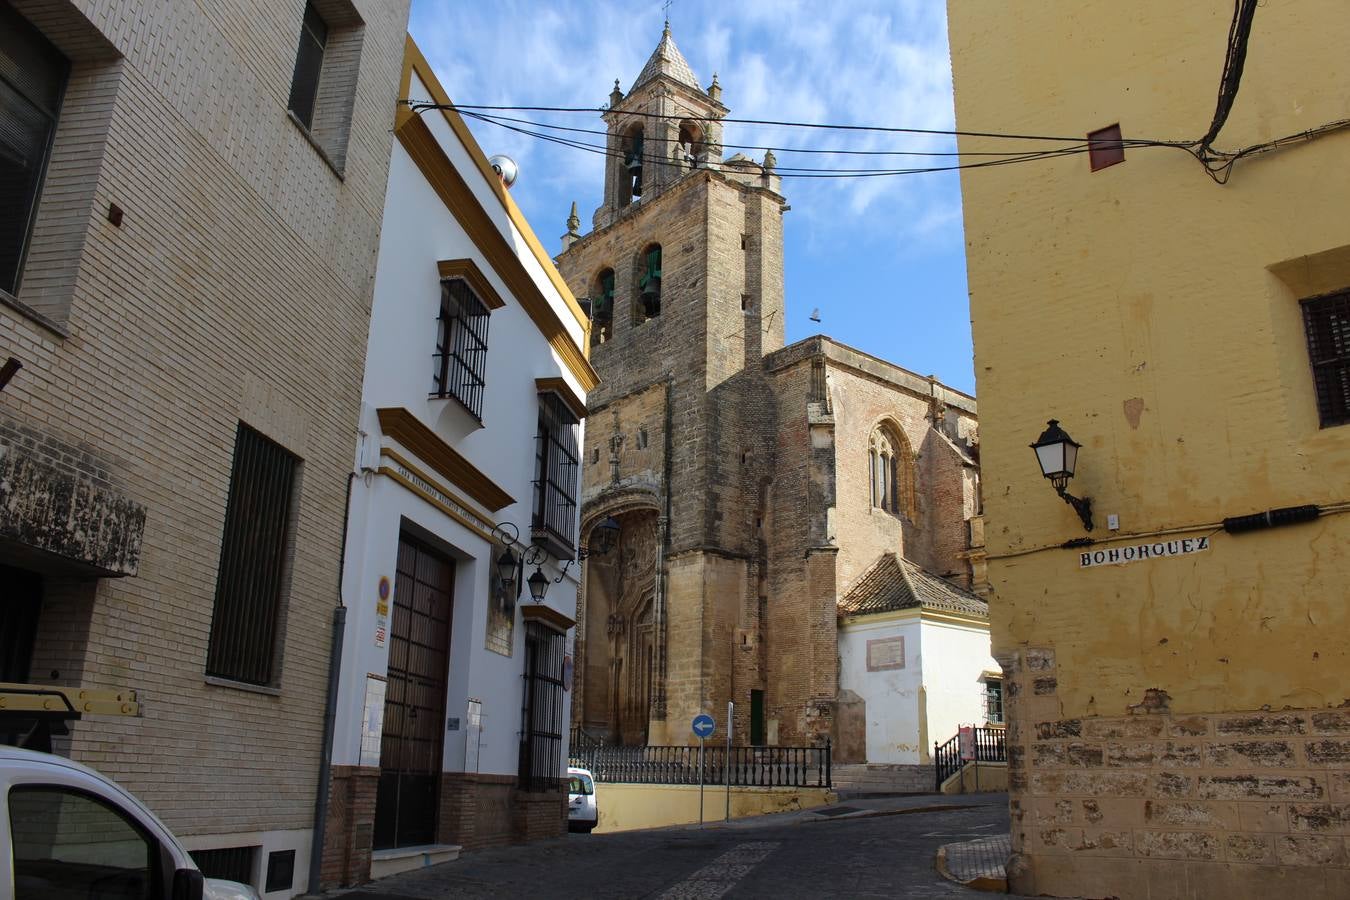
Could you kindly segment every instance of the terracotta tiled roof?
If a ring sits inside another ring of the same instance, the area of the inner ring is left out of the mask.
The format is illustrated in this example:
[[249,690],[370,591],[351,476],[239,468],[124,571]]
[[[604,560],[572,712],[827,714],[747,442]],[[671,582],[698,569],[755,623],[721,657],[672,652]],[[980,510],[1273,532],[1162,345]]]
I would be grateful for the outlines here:
[[988,604],[975,595],[893,553],[885,553],[864,573],[838,603],[838,613],[842,616],[862,615],[918,608],[952,612],[988,618]]
[[671,35],[668,21],[660,42],[630,89],[630,93],[663,73],[676,81],[698,90],[702,90],[692,69],[675,44]]

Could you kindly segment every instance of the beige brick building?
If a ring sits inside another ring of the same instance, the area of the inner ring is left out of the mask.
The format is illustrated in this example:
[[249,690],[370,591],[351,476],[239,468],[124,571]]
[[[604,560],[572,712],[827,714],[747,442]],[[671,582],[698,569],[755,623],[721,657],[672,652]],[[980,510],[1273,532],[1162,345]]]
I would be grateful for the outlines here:
[[819,335],[784,347],[782,215],[788,210],[771,151],[760,163],[739,155],[723,160],[721,85],[702,89],[668,31],[627,94],[616,85],[606,114],[609,151],[603,200],[585,237],[574,214],[557,264],[575,295],[590,297],[593,363],[603,382],[587,397],[590,415],[583,454],[583,534],[612,514],[622,523],[619,552],[589,560],[579,621],[573,720],[593,735],[630,744],[687,743],[691,717],[703,710],[724,717],[727,700],[736,700],[735,741],[795,745],[838,735],[838,600],[885,553],[899,553],[925,570],[971,585],[969,523],[979,512],[975,399]]
[[306,887],[348,472],[352,466],[378,232],[408,10],[407,0],[333,0],[215,3],[6,0],[0,1],[1,181],[7,222],[0,234],[0,356],[22,364],[0,394],[0,679],[134,689],[143,705],[139,718],[86,718],[56,748],[111,775],[145,800],[192,849],[242,848],[239,853],[198,856],[204,868],[226,866],[276,899]]

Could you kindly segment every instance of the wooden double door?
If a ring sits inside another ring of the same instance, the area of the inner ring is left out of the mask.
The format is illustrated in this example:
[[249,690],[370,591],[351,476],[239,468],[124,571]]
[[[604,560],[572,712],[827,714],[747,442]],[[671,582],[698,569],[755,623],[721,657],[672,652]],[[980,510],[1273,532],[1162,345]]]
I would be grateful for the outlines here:
[[373,839],[374,850],[435,843],[440,791],[454,572],[454,561],[425,543],[403,533],[399,543],[393,608],[390,623],[387,680]]

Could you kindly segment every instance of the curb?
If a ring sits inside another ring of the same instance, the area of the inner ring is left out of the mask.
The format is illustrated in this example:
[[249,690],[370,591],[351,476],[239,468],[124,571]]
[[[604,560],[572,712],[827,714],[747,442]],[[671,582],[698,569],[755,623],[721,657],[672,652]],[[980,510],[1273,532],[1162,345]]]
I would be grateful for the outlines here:
[[996,878],[981,876],[968,880],[963,880],[954,875],[949,869],[947,863],[947,844],[937,850],[935,861],[935,867],[938,873],[946,879],[967,888],[979,891],[998,893],[1008,893],[1008,886],[1006,876],[1002,878]]

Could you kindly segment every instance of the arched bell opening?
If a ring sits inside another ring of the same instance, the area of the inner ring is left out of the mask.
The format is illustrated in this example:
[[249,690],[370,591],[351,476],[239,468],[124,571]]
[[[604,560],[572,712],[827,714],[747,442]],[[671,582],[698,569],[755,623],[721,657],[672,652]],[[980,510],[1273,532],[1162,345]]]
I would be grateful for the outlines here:
[[630,126],[623,134],[620,140],[620,177],[618,201],[620,206],[625,206],[635,201],[642,195],[644,187],[644,171],[646,151],[643,123],[637,122]]
[[682,120],[680,124],[677,145],[677,152],[680,162],[686,167],[692,168],[701,165],[705,159],[706,151],[704,129],[697,123],[691,120]]

